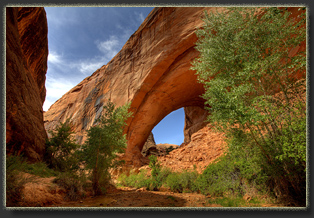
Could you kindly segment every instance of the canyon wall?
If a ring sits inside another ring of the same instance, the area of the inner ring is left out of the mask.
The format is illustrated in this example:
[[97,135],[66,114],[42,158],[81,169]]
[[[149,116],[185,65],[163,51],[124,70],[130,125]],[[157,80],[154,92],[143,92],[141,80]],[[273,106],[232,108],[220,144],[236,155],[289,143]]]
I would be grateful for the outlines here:
[[[92,126],[103,111],[103,105],[110,99],[118,106],[131,102],[132,117],[128,119],[125,131],[128,142],[125,158],[127,163],[139,166],[145,162],[141,153],[143,146],[152,130],[165,116],[181,107],[185,107],[186,114],[185,133],[186,143],[190,141],[193,132],[204,127],[202,120],[207,115],[203,109],[205,101],[199,96],[205,92],[203,86],[197,82],[195,72],[190,69],[192,60],[200,54],[194,49],[197,38],[195,31],[204,24],[201,18],[205,11],[214,12],[224,8],[205,7],[166,7],[164,8],[155,8],[147,17],[139,28],[129,39],[118,54],[107,64],[103,66],[72,89],[50,107],[45,114],[45,128],[52,131],[59,122],[64,122],[67,118],[71,118],[74,125],[75,136],[79,143],[83,143],[86,139],[86,130]],[[298,8],[289,8],[296,15]],[[302,45],[299,49],[305,49]]]
[[48,31],[46,15],[44,8],[36,7],[16,8],[18,7],[7,7],[6,10],[6,153],[10,154],[14,153],[19,154],[23,154],[31,161],[37,161],[42,159],[44,152],[47,135],[44,127],[42,106],[46,95],[45,83],[47,67],[48,45],[47,35]]

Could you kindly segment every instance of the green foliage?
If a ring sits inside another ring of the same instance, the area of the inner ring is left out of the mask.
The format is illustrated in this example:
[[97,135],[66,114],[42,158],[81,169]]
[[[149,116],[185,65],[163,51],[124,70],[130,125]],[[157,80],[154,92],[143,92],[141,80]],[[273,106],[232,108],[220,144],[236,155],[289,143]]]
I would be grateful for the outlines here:
[[25,172],[30,173],[30,174],[42,177],[50,177],[57,176],[58,174],[58,172],[54,171],[54,170],[47,167],[46,163],[42,162],[35,162],[37,163],[27,164],[25,166]]
[[6,157],[6,206],[10,207],[19,206],[21,201],[22,201],[23,196],[22,195],[22,191],[26,183],[29,182],[29,178],[24,178],[19,174],[24,171],[25,171],[26,165],[26,163],[24,159],[20,156],[11,155]]
[[249,200],[249,201],[244,200],[241,196],[236,196],[238,197],[222,197],[213,199],[209,199],[208,202],[210,204],[216,204],[220,205],[224,207],[259,207],[262,202],[258,199],[254,198]]
[[46,143],[46,149],[45,160],[50,168],[54,169],[60,172],[74,171],[78,169],[78,163],[79,161],[77,155],[74,151],[78,148],[78,144],[76,144],[74,139],[71,136],[73,132],[71,129],[72,125],[69,119],[62,123],[57,126],[56,131],[50,131],[51,137]]
[[169,147],[167,147],[166,150],[166,155],[167,155],[172,151],[176,149],[175,147],[171,146]]
[[147,171],[145,170],[143,170],[138,173],[139,174],[132,173],[128,176],[125,174],[124,173],[119,176],[118,179],[120,185],[137,188],[145,187],[145,188],[149,189],[151,183],[151,179],[147,176],[146,177]]
[[148,157],[150,161],[149,163],[149,167],[152,169],[151,174],[151,180],[150,185],[148,189],[153,190],[158,190],[162,185],[167,177],[171,172],[170,170],[166,168],[162,168],[159,163],[156,156],[152,155]]
[[219,161],[208,166],[203,173],[197,180],[197,185],[201,193],[205,195],[219,196],[223,196],[224,193],[232,192],[233,193],[239,192],[242,193],[241,186],[240,173],[239,169],[234,166],[234,165],[229,163],[229,156],[223,156]]
[[53,180],[55,181],[52,181],[61,187],[63,187],[66,191],[66,197],[65,195],[66,200],[70,200],[73,201],[78,200],[86,196],[86,191],[84,191],[88,188],[87,185],[87,179],[84,173],[79,174],[75,174],[70,172],[63,172],[65,173],[60,173],[58,177]]
[[168,175],[165,182],[166,186],[170,188],[172,190],[170,191],[182,193],[183,192],[193,192],[198,190],[198,188],[195,183],[198,176],[198,173],[195,171],[183,171],[185,172],[177,173],[172,173]]
[[[235,7],[223,12],[217,12],[210,14],[205,13],[204,27],[198,30],[197,34],[199,38],[197,49],[200,53],[200,57],[194,61],[192,69],[196,70],[199,82],[204,84],[205,90],[204,98],[210,112],[209,121],[215,124],[218,130],[225,132],[228,138],[229,149],[234,151],[238,147],[243,153],[237,151],[238,157],[225,157],[235,160],[237,164],[228,164],[227,160],[206,169],[204,182],[208,184],[214,184],[221,178],[222,187],[214,186],[201,188],[206,192],[222,192],[226,189],[233,189],[239,185],[231,181],[232,176],[241,176],[258,183],[264,181],[277,197],[291,196],[304,204],[305,200],[306,142],[306,121],[305,80],[296,78],[296,74],[306,73],[306,56],[305,51],[300,51],[294,56],[290,55],[290,49],[299,46],[306,38],[305,21],[305,11],[300,16],[300,22],[289,18],[290,12],[276,8],[247,8]],[[244,162],[248,160],[254,163],[255,174]],[[245,155],[250,155],[256,153],[252,159]],[[225,175],[219,176],[224,168]]]
[[124,106],[115,108],[115,106],[110,100],[104,107],[105,114],[98,119],[98,124],[90,128],[87,132],[87,140],[83,146],[80,155],[85,164],[86,169],[92,169],[92,178],[93,188],[95,195],[98,195],[105,192],[106,184],[107,186],[110,179],[110,175],[108,171],[113,165],[113,160],[116,156],[115,153],[119,153],[124,152],[126,145],[126,139],[123,131],[125,124],[126,119],[131,115],[128,111],[129,104]]

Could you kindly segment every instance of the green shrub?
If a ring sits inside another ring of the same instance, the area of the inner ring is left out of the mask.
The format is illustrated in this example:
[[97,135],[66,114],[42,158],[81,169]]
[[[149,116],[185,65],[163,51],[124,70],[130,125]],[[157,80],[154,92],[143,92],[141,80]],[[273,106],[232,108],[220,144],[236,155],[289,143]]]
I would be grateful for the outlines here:
[[220,205],[224,207],[255,207],[260,206],[261,202],[258,199],[254,198],[253,198],[248,201],[244,200],[241,196],[238,196],[234,197],[223,197],[211,199],[211,197],[208,201],[209,204],[216,204]]
[[162,185],[161,180],[160,174],[161,172],[161,167],[159,162],[158,161],[156,156],[152,155],[148,157],[150,161],[149,163],[149,167],[152,169],[151,174],[152,178],[151,179],[151,183],[149,189],[157,191]]
[[183,192],[194,192],[198,190],[198,188],[195,183],[198,177],[198,173],[195,171],[187,171],[187,170],[180,173],[173,173],[169,174],[165,181],[166,186],[170,188],[172,190],[170,191],[182,193]]
[[183,192],[183,188],[182,184],[179,179],[179,173],[173,173],[169,175],[168,176],[166,180],[166,186],[170,188],[172,190],[170,191],[182,193]]
[[219,196],[223,196],[224,193],[233,192],[231,193],[237,192],[241,192],[241,186],[240,173],[239,169],[234,166],[229,160],[229,156],[224,156],[218,159],[221,159],[217,162],[209,165],[199,177],[197,180],[197,186],[200,192],[205,195]]
[[75,143],[75,141],[72,136],[73,132],[72,129],[72,125],[69,118],[64,123],[60,123],[57,127],[55,131],[50,131],[51,137],[46,143],[46,149],[45,160],[49,167],[58,171],[61,172],[75,171],[78,170],[79,162],[77,155],[75,152],[79,145]]
[[52,169],[48,168],[49,167],[45,164],[47,163],[40,162],[36,162],[38,163],[26,164],[25,167],[25,172],[38,176],[43,177],[53,177],[58,175],[58,172],[57,172]]
[[27,164],[24,158],[20,156],[11,155],[6,157],[6,206],[11,207],[20,206],[21,201],[23,200],[22,191],[23,190],[26,183],[32,181],[34,177],[23,177],[20,172],[25,172],[27,167]]
[[70,200],[73,201],[78,200],[86,196],[86,190],[88,187],[86,176],[82,173],[79,175],[67,172],[63,173],[60,173],[58,177],[52,181],[61,187],[63,187],[66,191],[66,197],[65,195],[66,200]]

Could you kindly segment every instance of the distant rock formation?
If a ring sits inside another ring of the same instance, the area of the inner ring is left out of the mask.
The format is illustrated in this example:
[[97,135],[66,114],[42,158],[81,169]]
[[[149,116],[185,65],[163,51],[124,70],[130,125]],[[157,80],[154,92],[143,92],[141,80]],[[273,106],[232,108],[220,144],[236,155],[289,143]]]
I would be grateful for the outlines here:
[[149,136],[146,141],[142,149],[141,154],[145,157],[150,153],[149,150],[156,149],[156,145],[152,131],[149,135]]
[[150,134],[142,149],[141,154],[145,157],[150,155],[161,156],[167,155],[169,152],[179,147],[178,145],[170,144],[166,143],[162,144],[156,144],[154,138],[153,133],[150,133]]
[[36,7],[27,7],[23,8],[11,7],[7,7],[6,10],[6,153],[10,154],[14,153],[19,154],[24,154],[31,161],[41,160],[44,152],[47,135],[44,127],[42,106],[46,95],[45,83],[47,67],[48,45],[47,35],[48,31],[46,15],[44,8]]

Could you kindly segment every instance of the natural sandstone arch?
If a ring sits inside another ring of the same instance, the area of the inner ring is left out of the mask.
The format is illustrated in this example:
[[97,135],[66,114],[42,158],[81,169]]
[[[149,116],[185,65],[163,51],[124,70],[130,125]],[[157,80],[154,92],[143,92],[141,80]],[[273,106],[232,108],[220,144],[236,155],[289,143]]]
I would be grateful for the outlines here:
[[[204,101],[200,96],[204,91],[202,86],[198,84],[194,73],[190,68],[190,63],[199,53],[194,49],[197,39],[195,32],[203,23],[201,17],[206,9],[209,12],[215,12],[216,9],[223,10],[223,8],[179,7],[155,8],[148,16],[139,28],[130,38],[119,53],[107,64],[103,66],[72,89],[50,107],[44,115],[46,130],[52,130],[59,122],[63,122],[68,118],[72,118],[76,137],[79,143],[83,143],[86,139],[86,130],[93,125],[102,112],[103,105],[110,99],[118,106],[131,102],[131,110],[134,116],[127,121],[127,127],[125,131],[128,141],[125,158],[128,164],[141,165],[141,150],[153,127],[169,113],[182,107],[193,106],[203,107]],[[305,48],[305,43],[294,50],[297,52]],[[292,8],[293,17],[298,14],[297,8]]]
[[[135,116],[128,121],[127,133],[128,145],[126,153],[127,155],[127,160],[132,162],[136,165],[140,165],[141,153],[142,148],[152,129],[166,116],[173,111],[182,107],[193,106],[197,106],[204,107],[204,101],[200,96],[204,91],[203,86],[197,82],[196,76],[194,71],[190,70],[191,65],[190,61],[195,58],[198,54],[195,49],[191,48],[178,57],[165,72],[159,72],[163,75],[153,84],[149,82],[144,82],[144,84],[152,84],[151,87],[145,87],[138,92],[131,105],[131,109]],[[147,77],[147,81],[153,80],[151,75]]]
[[187,106],[203,106],[203,100],[198,96],[204,92],[202,86],[198,84],[190,63],[199,54],[194,48],[197,38],[195,32],[197,28],[201,27],[203,22],[201,18],[205,10],[215,10],[215,8],[191,7],[155,8],[148,16],[139,28],[130,38],[119,53],[107,64],[96,71],[67,93],[63,97],[53,104],[45,114],[45,130],[52,130],[59,122],[63,122],[68,118],[72,118],[74,126],[75,136],[79,143],[83,143],[86,139],[86,130],[91,127],[102,112],[102,107],[110,98],[118,107],[131,101],[131,110],[134,116],[127,121],[128,125],[126,131],[128,142],[126,157],[130,163],[140,164],[141,150],[152,128],[165,116],[174,110]]

